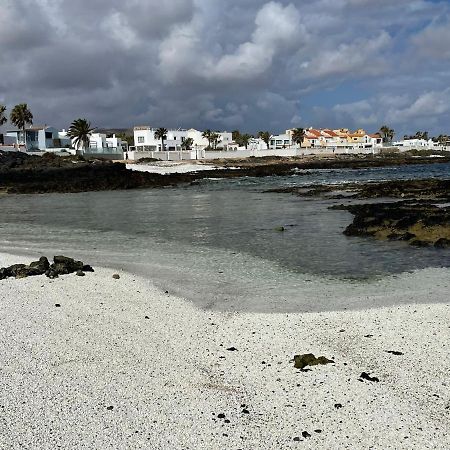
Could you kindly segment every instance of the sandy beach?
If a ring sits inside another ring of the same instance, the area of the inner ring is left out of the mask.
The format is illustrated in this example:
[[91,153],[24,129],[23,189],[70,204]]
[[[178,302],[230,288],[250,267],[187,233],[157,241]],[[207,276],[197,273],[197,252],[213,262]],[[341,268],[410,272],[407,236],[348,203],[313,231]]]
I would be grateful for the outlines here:
[[[147,280],[122,271],[118,280],[111,278],[116,270],[96,267],[96,272],[81,278],[71,274],[54,280],[42,277],[0,281],[0,384],[0,449],[52,449],[56,448],[117,449],[281,449],[300,448],[323,449],[446,449],[450,447],[448,428],[450,413],[450,360],[448,352],[450,333],[450,303],[422,304],[426,299],[414,296],[414,286],[411,282],[411,304],[367,310],[296,314],[269,314],[212,312],[199,309],[189,302],[157,289]],[[333,359],[335,364],[316,366],[302,372],[293,367],[293,355],[311,353]],[[0,254],[0,266],[31,261],[23,257]],[[360,380],[362,371],[378,378],[379,382]]]

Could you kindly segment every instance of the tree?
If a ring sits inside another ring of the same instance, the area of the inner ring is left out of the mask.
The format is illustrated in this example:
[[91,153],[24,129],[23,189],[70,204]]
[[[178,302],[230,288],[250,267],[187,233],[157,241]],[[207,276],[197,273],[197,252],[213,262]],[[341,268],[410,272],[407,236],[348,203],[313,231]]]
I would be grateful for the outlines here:
[[218,144],[220,141],[220,134],[217,132],[212,132],[210,136],[211,142],[214,149],[216,149]]
[[12,124],[13,124],[23,132],[23,140],[26,145],[25,128],[27,124],[33,124],[33,116],[26,103],[22,103],[24,104],[19,104],[15,106],[11,112],[10,116],[10,120]]
[[208,148],[211,148],[212,137],[213,133],[209,128],[202,133],[202,137],[208,140]]
[[6,106],[0,104],[0,126],[4,125],[7,121],[6,115],[5,114],[6,110]]
[[268,131],[261,131],[258,133],[258,137],[265,142],[268,150],[269,148],[270,141],[271,135],[272,134]]
[[70,126],[67,135],[71,138],[76,149],[82,148],[86,150],[89,146],[90,137],[95,128],[92,128],[90,122],[83,118],[79,118],[74,120]]
[[380,133],[383,139],[383,142],[386,143],[391,143],[394,137],[395,133],[395,131],[387,126],[388,125],[383,125],[380,129]]
[[252,135],[248,134],[243,134],[245,135],[241,135],[241,139],[242,145],[244,145],[247,150],[248,146],[248,145],[250,141],[253,137]]
[[422,131],[417,131],[414,137],[412,138],[417,139],[423,139],[428,141],[429,137],[429,133],[427,131],[421,132]]
[[301,147],[306,135],[305,130],[302,128],[297,128],[293,130],[292,134],[292,138],[293,142],[297,144]]
[[186,150],[191,150],[194,143],[194,142],[193,138],[189,137],[182,142],[181,147],[182,149],[188,151]]
[[163,152],[165,148],[164,143],[164,142],[167,138],[168,129],[164,128],[161,127],[156,130],[154,135],[155,139],[160,139],[161,141],[161,149]]

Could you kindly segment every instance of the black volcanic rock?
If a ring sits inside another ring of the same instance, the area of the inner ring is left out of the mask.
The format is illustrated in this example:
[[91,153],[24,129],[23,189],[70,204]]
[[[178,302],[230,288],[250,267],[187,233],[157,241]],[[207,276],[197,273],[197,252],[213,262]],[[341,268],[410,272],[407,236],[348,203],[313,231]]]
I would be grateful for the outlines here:
[[44,255],[37,261],[33,261],[30,265],[20,264],[16,264],[8,267],[0,268],[0,280],[11,277],[22,278],[33,276],[45,275],[50,278],[56,278],[60,275],[75,273],[80,276],[84,276],[85,271],[93,272],[95,270],[90,266],[85,264],[81,261],[77,261],[71,258],[63,256],[54,256],[54,263],[50,265],[48,260]]
[[448,248],[450,233],[450,207],[439,207],[429,202],[399,202],[395,203],[377,203],[358,205],[349,205],[341,207],[355,215],[353,222],[345,229],[344,234],[348,236],[372,236],[379,239],[407,241],[411,245],[418,247],[424,247],[433,245],[439,248]]

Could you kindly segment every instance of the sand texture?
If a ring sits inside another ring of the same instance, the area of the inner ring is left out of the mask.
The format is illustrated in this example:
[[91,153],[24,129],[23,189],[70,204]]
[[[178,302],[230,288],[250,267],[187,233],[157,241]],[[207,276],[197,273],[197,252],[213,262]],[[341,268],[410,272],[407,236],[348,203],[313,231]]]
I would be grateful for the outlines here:
[[[157,289],[146,279],[120,271],[120,279],[113,279],[114,269],[96,269],[95,273],[80,277],[69,275],[53,280],[42,277],[0,280],[0,449],[316,449],[450,449],[449,423],[450,415],[450,303],[417,304],[427,299],[411,297],[411,304],[367,310],[296,314],[229,313],[200,310],[190,303]],[[313,366],[301,371],[294,368],[293,356],[309,352],[334,360],[335,364]],[[29,261],[23,257],[0,255],[0,265]],[[359,379],[363,371],[380,382]]]

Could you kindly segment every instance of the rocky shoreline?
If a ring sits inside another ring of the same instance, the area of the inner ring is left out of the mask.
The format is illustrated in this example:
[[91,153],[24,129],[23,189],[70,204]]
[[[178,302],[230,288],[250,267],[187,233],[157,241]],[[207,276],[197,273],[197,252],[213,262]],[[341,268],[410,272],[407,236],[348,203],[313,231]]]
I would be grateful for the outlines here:
[[[380,240],[397,241],[404,241],[414,246],[420,247],[433,246],[437,248],[450,248],[450,206],[445,205],[450,202],[450,180],[424,179],[420,180],[396,180],[381,182],[376,182],[323,185],[316,185],[275,189],[268,192],[289,193],[300,196],[350,200],[350,203],[343,204],[330,207],[331,210],[346,210],[354,215],[353,222],[345,229],[344,235],[351,236],[373,237]],[[385,199],[390,201],[365,203],[351,203],[352,200],[369,200],[372,199]]]
[[57,192],[61,193],[162,187],[193,183],[206,178],[227,178],[250,177],[283,176],[295,173],[301,175],[302,171],[317,169],[338,169],[345,168],[356,169],[372,167],[398,166],[408,164],[426,164],[450,162],[450,158],[413,158],[406,156],[381,156],[322,158],[251,158],[244,160],[218,160],[213,162],[220,169],[186,173],[175,173],[165,175],[128,170],[124,164],[103,160],[89,160],[76,156],[61,157],[49,154],[34,156],[18,152],[0,152],[0,192],[18,194],[47,193]]

